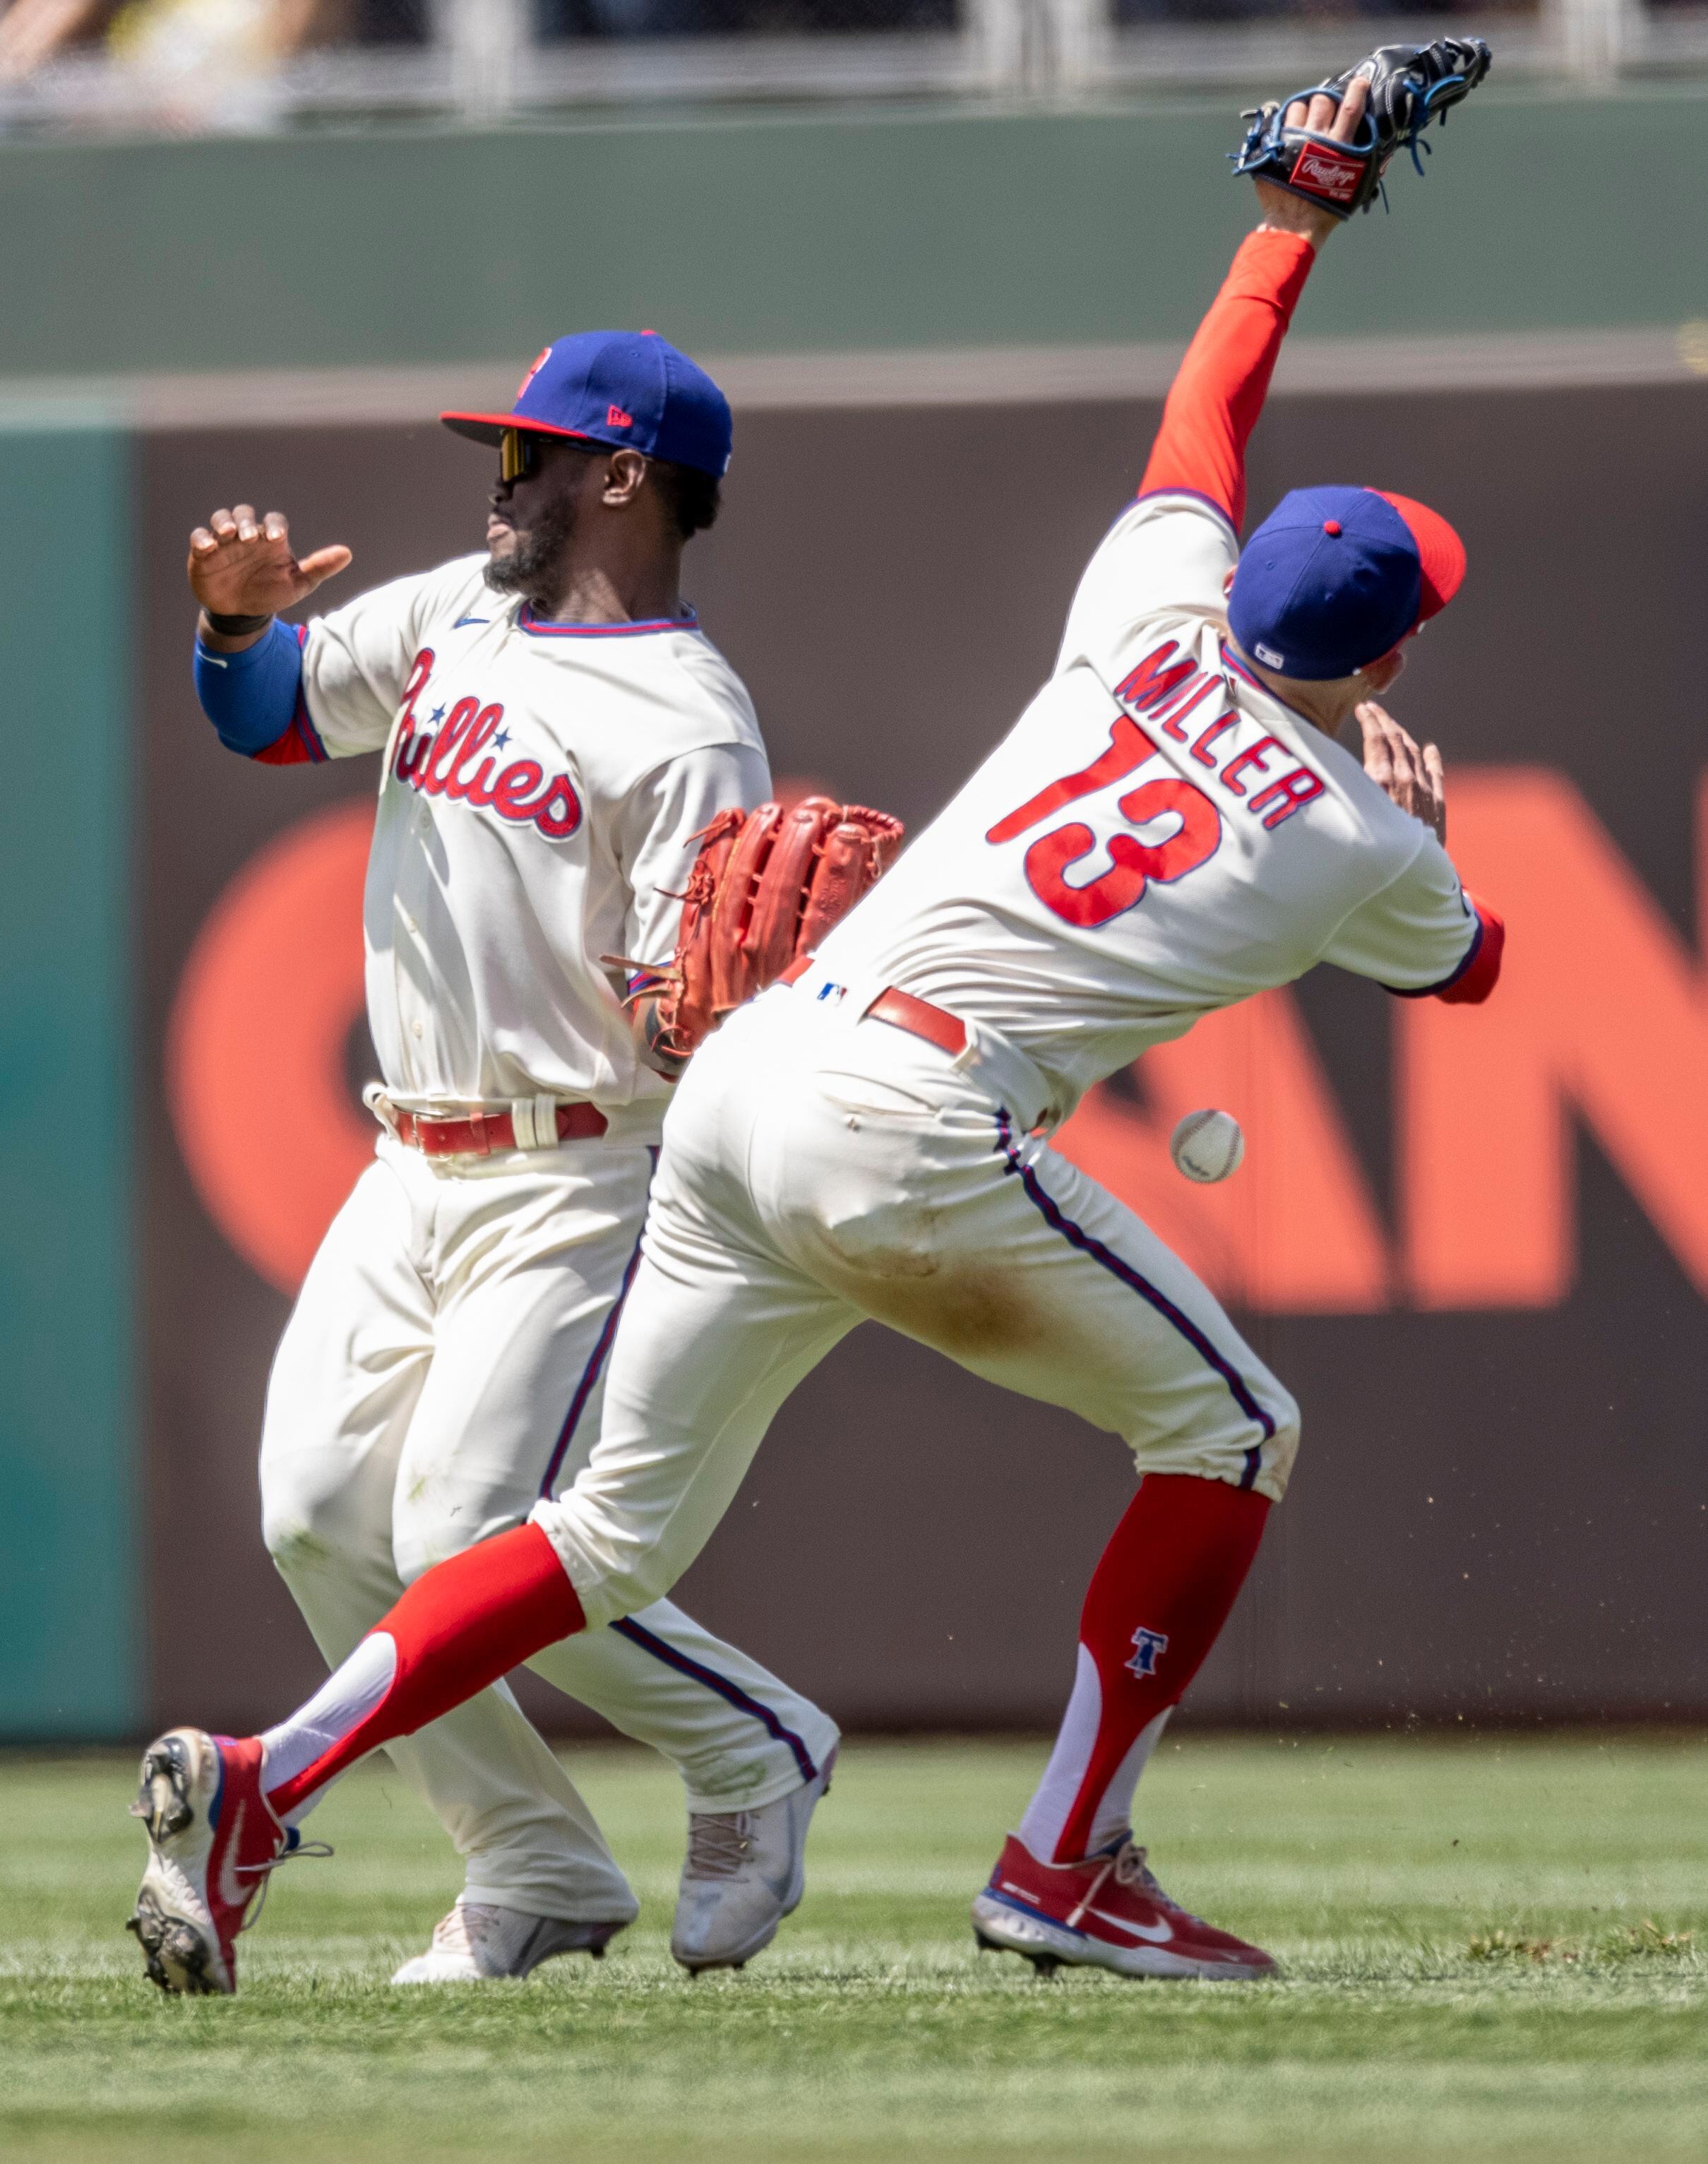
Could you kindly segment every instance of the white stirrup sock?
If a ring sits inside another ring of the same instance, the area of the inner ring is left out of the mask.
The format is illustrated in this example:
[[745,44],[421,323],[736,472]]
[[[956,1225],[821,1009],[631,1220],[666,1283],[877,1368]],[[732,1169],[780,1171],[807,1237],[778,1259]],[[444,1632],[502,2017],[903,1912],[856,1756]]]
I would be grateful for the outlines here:
[[[362,1640],[347,1660],[305,1704],[279,1725],[263,1733],[264,1786],[270,1793],[314,1763],[351,1731],[383,1700],[395,1679],[398,1649],[390,1634],[375,1631]],[[298,1824],[327,1792],[322,1787],[285,1816],[286,1824]]]

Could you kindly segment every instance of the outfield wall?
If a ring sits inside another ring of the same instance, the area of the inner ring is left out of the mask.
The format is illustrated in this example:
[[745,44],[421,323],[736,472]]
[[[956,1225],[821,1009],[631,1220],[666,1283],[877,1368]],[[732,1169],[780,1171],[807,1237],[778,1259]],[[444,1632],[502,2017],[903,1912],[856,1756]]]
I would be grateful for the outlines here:
[[8,782],[0,796],[0,1732],[56,1738],[126,1732],[138,1720],[146,1673],[135,1297],[136,1113],[134,1084],[137,897],[134,775],[137,700],[131,440],[96,417],[0,439],[0,677],[9,687]]
[[[65,381],[164,371],[522,361],[568,323],[650,323],[691,349],[744,354],[1186,338],[1197,318],[1206,265],[1226,257],[1250,207],[1224,163],[1246,98],[1234,89],[1208,99],[1078,112],[905,107],[464,131],[406,124],[367,134],[328,129],[260,139],[0,145],[0,378]],[[1375,211],[1327,260],[1312,288],[1311,323],[1318,334],[1521,331],[1671,324],[1708,315],[1708,228],[1695,216],[1708,86],[1688,81],[1630,87],[1601,99],[1501,84],[1497,75],[1440,137],[1423,181],[1402,162],[1388,183],[1395,214]]]

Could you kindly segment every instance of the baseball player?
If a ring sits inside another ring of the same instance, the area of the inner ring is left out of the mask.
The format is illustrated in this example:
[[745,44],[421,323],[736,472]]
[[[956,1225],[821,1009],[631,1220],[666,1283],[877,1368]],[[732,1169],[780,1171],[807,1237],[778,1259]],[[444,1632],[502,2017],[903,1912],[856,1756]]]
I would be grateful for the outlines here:
[[[614,1353],[600,1439],[574,1486],[537,1506],[529,1522],[421,1577],[315,1700],[267,1735],[233,1743],[172,1731],[145,1757],[140,1804],[154,1840],[145,1885],[171,1918],[177,1975],[221,1957],[243,1910],[224,1905],[223,1865],[261,1875],[287,1851],[301,1814],[343,1766],[429,1719],[539,1646],[636,1611],[673,1583],[727,1508],[778,1404],[851,1326],[871,1315],[1024,1394],[1072,1408],[1132,1447],[1142,1480],[1090,1584],[1067,1712],[1039,1788],[972,1910],[981,1943],[1133,1974],[1255,1978],[1274,1967],[1267,1953],[1197,1919],[1162,1891],[1130,1830],[1134,1786],[1166,1720],[1220,1631],[1286,1483],[1298,1439],[1298,1410],[1206,1289],[1142,1223],[1047,1144],[1087,1088],[1210,1012],[1332,962],[1407,995],[1480,1001],[1499,973],[1501,921],[1464,891],[1445,851],[1442,769],[1376,703],[1399,675],[1407,641],[1459,586],[1464,554],[1449,525],[1421,504],[1357,486],[1291,493],[1240,548],[1245,444],[1316,252],[1407,131],[1481,76],[1486,49],[1448,42],[1389,51],[1260,119],[1259,218],[1183,362],[1140,488],[1086,570],[1051,678],[957,797],[811,958],[731,1019],[696,1054],[673,1106],[642,1260]],[[254,1803],[240,1835],[209,1809],[221,1784]],[[1025,1598],[1024,1538],[1014,1545],[1014,1597]],[[1363,763],[1337,740],[1355,722]]]
[[[421,1570],[510,1526],[577,1473],[597,1432],[606,1361],[637,1253],[674,1061],[647,1051],[656,1002],[632,1022],[603,956],[668,960],[699,829],[768,796],[767,759],[747,691],[678,596],[684,544],[712,523],[731,442],[729,407],[712,380],[657,335],[595,332],[561,339],[539,356],[509,414],[446,414],[450,428],[499,449],[485,551],[377,589],[303,626],[278,619],[350,559],[340,547],[294,559],[284,517],[222,510],[191,537],[190,580],[202,608],[195,668],[202,701],[228,746],[274,764],[380,753],[379,804],[364,902],[368,1014],[384,1080],[368,1093],[381,1125],[375,1158],[326,1235],[280,1346],[269,1387],[260,1463],[266,1543],[329,1663],[335,1667]],[[691,1834],[672,1946],[694,1969],[747,1959],[800,1897],[803,1841],[837,1743],[827,1716],[667,1602],[546,1652],[541,1673],[675,1762],[687,1785]],[[400,1983],[522,1975],[550,1955],[601,1949],[637,1912],[633,1894],[559,1764],[500,1683],[392,1753],[467,1859],[465,1890]]]

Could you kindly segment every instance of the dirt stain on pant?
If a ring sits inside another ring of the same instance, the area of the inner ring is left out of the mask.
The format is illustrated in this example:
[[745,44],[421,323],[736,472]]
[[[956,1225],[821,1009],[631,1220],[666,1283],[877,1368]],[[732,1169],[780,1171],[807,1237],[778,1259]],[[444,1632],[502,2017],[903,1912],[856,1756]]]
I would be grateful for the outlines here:
[[287,1529],[265,1529],[269,1552],[276,1568],[287,1580],[328,1566],[338,1559],[328,1544],[303,1526]]
[[946,1249],[941,1236],[942,1210],[932,1202],[897,1196],[841,1219],[820,1220],[815,1274],[828,1286],[875,1318],[953,1357],[973,1360],[1042,1342],[1048,1331],[1023,1271],[998,1256],[972,1255],[958,1244]]
[[1027,1295],[1020,1273],[1000,1262],[942,1263],[940,1258],[913,1252],[895,1259],[899,1267],[838,1270],[831,1287],[875,1319],[954,1357],[974,1360],[1043,1342],[1046,1330]]

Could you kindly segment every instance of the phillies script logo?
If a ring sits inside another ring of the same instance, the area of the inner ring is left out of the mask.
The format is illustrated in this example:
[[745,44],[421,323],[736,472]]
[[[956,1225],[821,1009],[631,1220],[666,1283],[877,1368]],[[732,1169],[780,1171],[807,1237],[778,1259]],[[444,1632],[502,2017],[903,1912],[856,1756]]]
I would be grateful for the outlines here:
[[1364,160],[1342,152],[1314,145],[1306,145],[1302,151],[1289,177],[1295,186],[1300,187],[1331,202],[1343,203],[1353,201],[1364,172]]
[[548,840],[563,840],[575,833],[582,821],[582,804],[567,774],[548,777],[539,763],[530,759],[516,759],[500,768],[487,748],[504,748],[503,706],[464,696],[426,726],[418,724],[414,709],[417,698],[430,675],[435,656],[431,649],[422,649],[413,664],[401,713],[403,723],[392,762],[398,780],[418,791],[492,810],[509,824],[534,826]]

